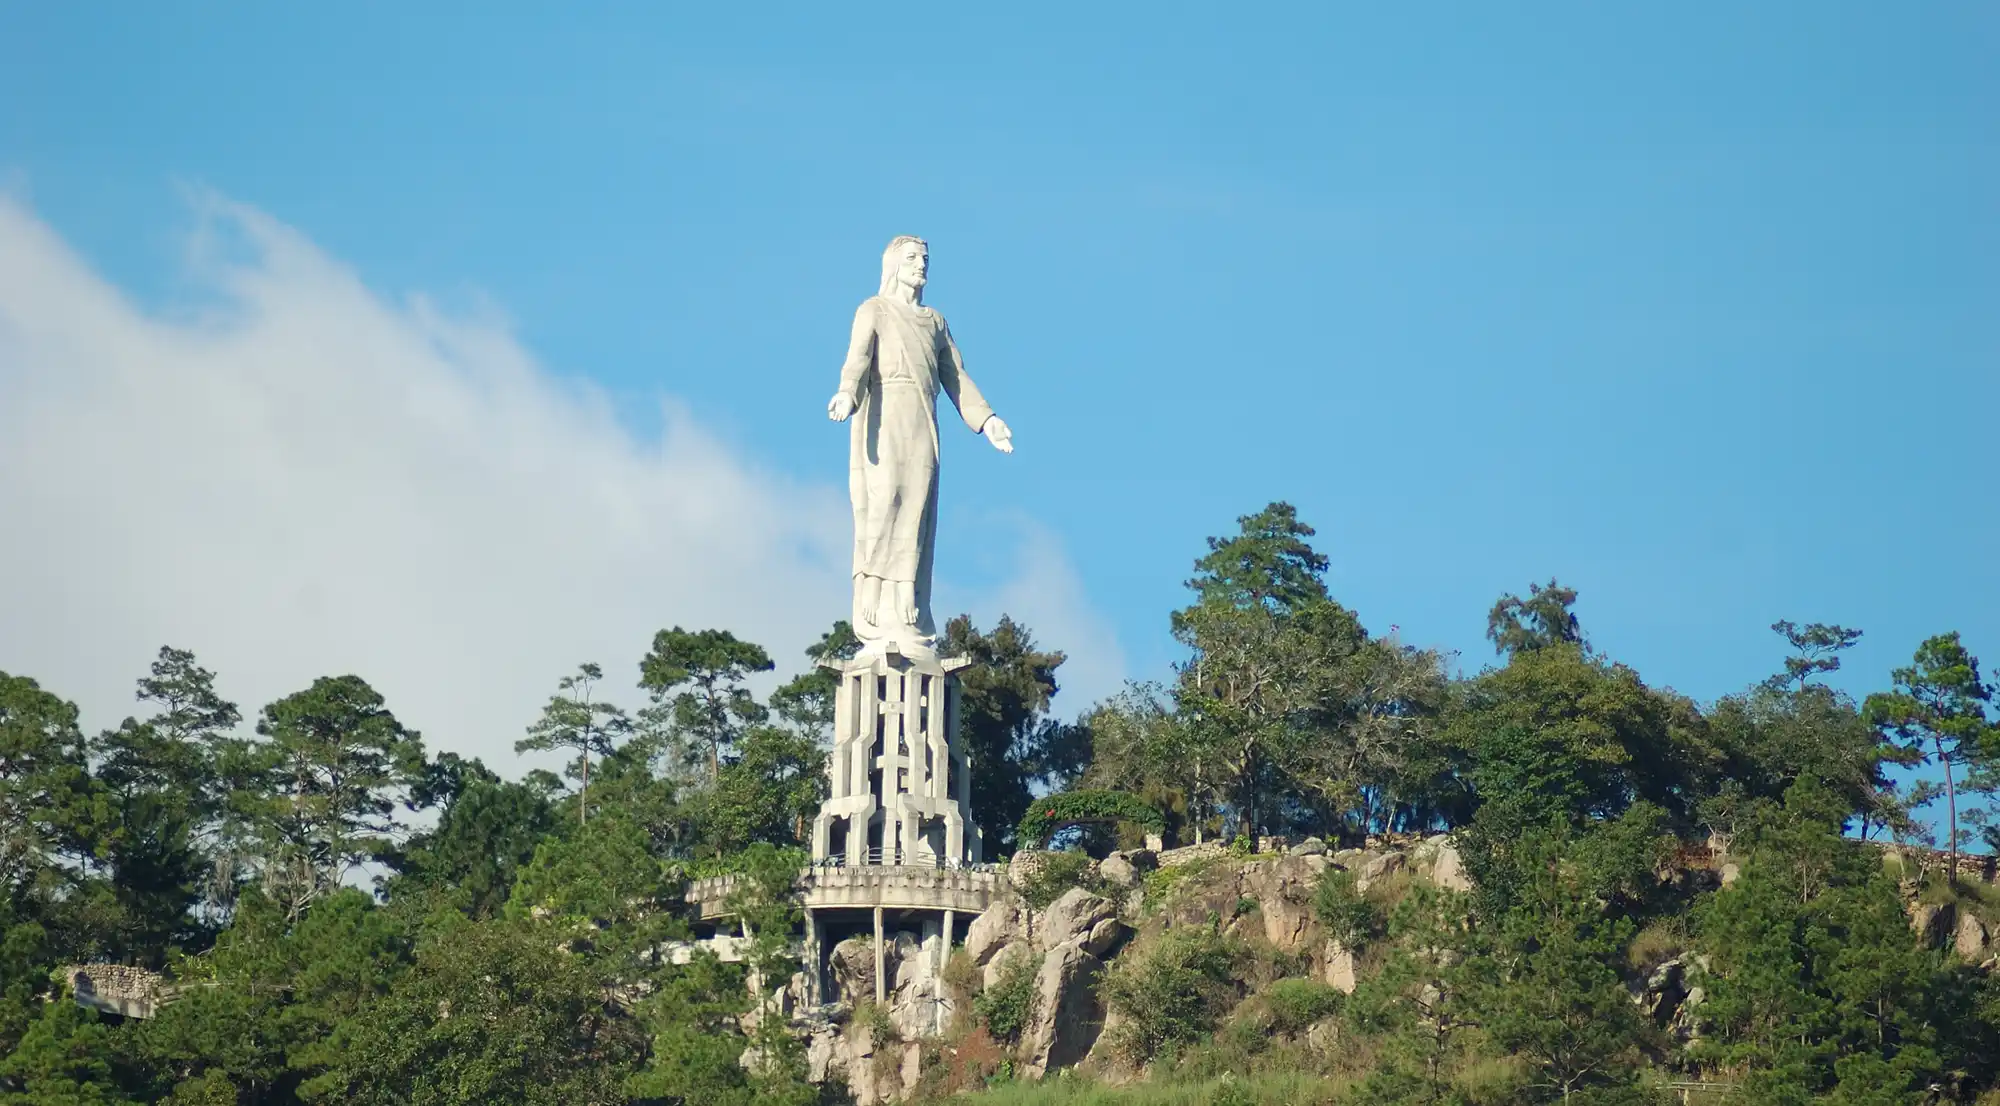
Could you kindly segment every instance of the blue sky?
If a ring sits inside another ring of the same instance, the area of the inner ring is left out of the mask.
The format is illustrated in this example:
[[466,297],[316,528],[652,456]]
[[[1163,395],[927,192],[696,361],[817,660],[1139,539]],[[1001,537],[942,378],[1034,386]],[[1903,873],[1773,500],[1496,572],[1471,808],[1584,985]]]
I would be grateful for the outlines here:
[[1051,538],[1116,639],[1124,675],[1160,676],[1175,654],[1165,623],[1204,536],[1281,497],[1319,529],[1333,591],[1370,625],[1486,663],[1484,612],[1498,594],[1553,575],[1578,588],[1586,631],[1652,681],[1710,699],[1777,667],[1773,619],[1837,621],[1867,631],[1842,680],[1858,692],[1878,687],[1924,636],[1951,628],[2000,663],[2000,89],[2000,9],[1984,4],[1769,3],[1726,9],[1660,5],[1409,6],[1011,5],[991,16],[961,6],[532,4],[160,5],[0,6],[0,170],[68,247],[152,312],[188,311],[206,295],[180,264],[192,188],[248,205],[295,229],[389,302],[422,291],[456,311],[496,311],[547,372],[598,384],[640,439],[659,433],[661,395],[771,480],[838,487],[845,437],[823,420],[853,306],[872,289],[880,248],[900,232],[931,240],[933,290],[985,392],[1015,429],[1018,452],[1004,459],[962,432],[947,438],[941,570],[973,591],[1005,576],[1023,520]]

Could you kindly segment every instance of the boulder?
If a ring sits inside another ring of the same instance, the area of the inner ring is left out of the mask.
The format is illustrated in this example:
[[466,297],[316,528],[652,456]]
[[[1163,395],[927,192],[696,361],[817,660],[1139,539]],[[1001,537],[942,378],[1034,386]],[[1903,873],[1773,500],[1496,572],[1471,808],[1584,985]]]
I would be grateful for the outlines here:
[[1079,1063],[1089,1053],[1101,1034],[1105,1008],[1097,995],[1097,984],[1104,967],[1101,961],[1073,943],[1063,943],[1050,950],[1044,958],[1036,980],[1037,1003],[1034,1016],[1023,1032],[1024,1073],[1030,1078],[1039,1078],[1051,1071]]
[[855,936],[840,941],[829,953],[829,968],[836,998],[854,1006],[875,1001],[875,965],[872,937]]
[[1989,935],[1986,926],[1969,911],[1961,911],[1954,936],[1954,948],[1958,956],[1974,964],[1984,960],[1987,949]]
[[1016,941],[1005,946],[991,958],[984,968],[983,975],[983,985],[988,988],[995,986],[1012,961],[1022,958],[1033,958],[1036,954],[1031,945],[1024,941]]
[[1329,940],[1326,945],[1324,978],[1326,983],[1345,994],[1353,994],[1358,984],[1355,952],[1338,941]]
[[1328,863],[1322,855],[1286,857],[1274,862],[1247,866],[1242,878],[1243,894],[1257,901],[1265,939],[1285,952],[1296,952],[1309,945],[1318,932],[1316,918],[1311,904],[1319,876]]
[[1043,947],[1050,948],[1082,939],[1102,920],[1116,917],[1117,906],[1109,900],[1080,888],[1070,888],[1043,911],[1036,936]]
[[1145,872],[1152,870],[1158,866],[1156,854],[1147,848],[1112,853],[1098,864],[1099,875],[1113,885],[1129,889],[1139,885]]
[[1308,837],[1287,851],[1293,856],[1322,856],[1327,854],[1328,850],[1323,840],[1317,837]]
[[1018,900],[1010,898],[994,903],[971,923],[963,946],[975,966],[983,967],[1007,944],[1019,936]]
[[1952,942],[1957,928],[1957,912],[1951,904],[1918,903],[1911,906],[1910,913],[1912,928],[1924,944],[1931,947],[1943,947]]
[[1101,959],[1105,958],[1121,944],[1130,932],[1128,927],[1116,917],[1098,921],[1078,943],[1086,952]]
[[1662,1028],[1670,1026],[1680,1014],[1688,996],[1685,966],[1682,957],[1674,957],[1662,963],[1650,973],[1644,989],[1638,998],[1641,1008]]
[[1306,1041],[1309,1047],[1324,1055],[1332,1055],[1339,1046],[1339,1033],[1340,1023],[1338,1018],[1325,1018],[1310,1025],[1306,1033]]
[[1118,887],[1129,889],[1139,885],[1142,875],[1123,857],[1113,854],[1099,863],[1098,870],[1099,874],[1106,882]]
[[1356,888],[1357,892],[1365,892],[1370,886],[1403,870],[1406,866],[1405,856],[1399,852],[1387,852],[1373,855],[1362,861],[1357,869]]
[[1464,866],[1460,851],[1454,846],[1446,842],[1437,849],[1430,877],[1433,884],[1442,889],[1457,892],[1470,892],[1474,886]]

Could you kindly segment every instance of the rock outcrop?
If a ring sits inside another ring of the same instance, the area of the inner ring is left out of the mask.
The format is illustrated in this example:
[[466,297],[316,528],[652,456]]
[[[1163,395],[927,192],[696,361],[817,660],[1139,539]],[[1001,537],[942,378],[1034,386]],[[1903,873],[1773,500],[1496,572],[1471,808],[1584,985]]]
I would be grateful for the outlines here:
[[1095,1044],[1104,1024],[1104,1007],[1096,985],[1104,963],[1074,942],[1065,942],[1047,951],[1037,976],[1035,1013],[1023,1036],[1024,1073],[1037,1079],[1053,1068],[1068,1067],[1082,1060]]

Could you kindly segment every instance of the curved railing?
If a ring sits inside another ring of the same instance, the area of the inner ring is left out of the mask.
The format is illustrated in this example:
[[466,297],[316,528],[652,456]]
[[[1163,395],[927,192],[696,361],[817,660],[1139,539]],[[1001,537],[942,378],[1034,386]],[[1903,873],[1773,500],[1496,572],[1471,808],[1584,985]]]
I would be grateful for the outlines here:
[[[898,850],[871,849],[864,852],[861,867],[893,867],[982,872],[996,872],[1001,868],[999,864],[965,862],[956,858],[943,857],[927,850],[902,851]],[[837,853],[811,862],[810,868],[850,868],[846,855]]]

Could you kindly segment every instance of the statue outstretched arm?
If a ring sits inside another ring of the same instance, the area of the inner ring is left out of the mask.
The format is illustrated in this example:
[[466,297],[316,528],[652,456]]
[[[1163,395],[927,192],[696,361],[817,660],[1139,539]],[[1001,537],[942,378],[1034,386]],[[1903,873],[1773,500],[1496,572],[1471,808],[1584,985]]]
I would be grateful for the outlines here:
[[876,341],[875,318],[875,306],[873,302],[864,302],[857,311],[851,332],[847,355],[842,367],[839,388],[828,406],[828,416],[836,421],[845,421],[858,406],[865,377],[873,363]]
[[968,426],[976,433],[983,431],[988,420],[994,418],[994,412],[973,380],[964,368],[961,356],[947,326],[940,333],[938,355],[938,372],[941,385]]

